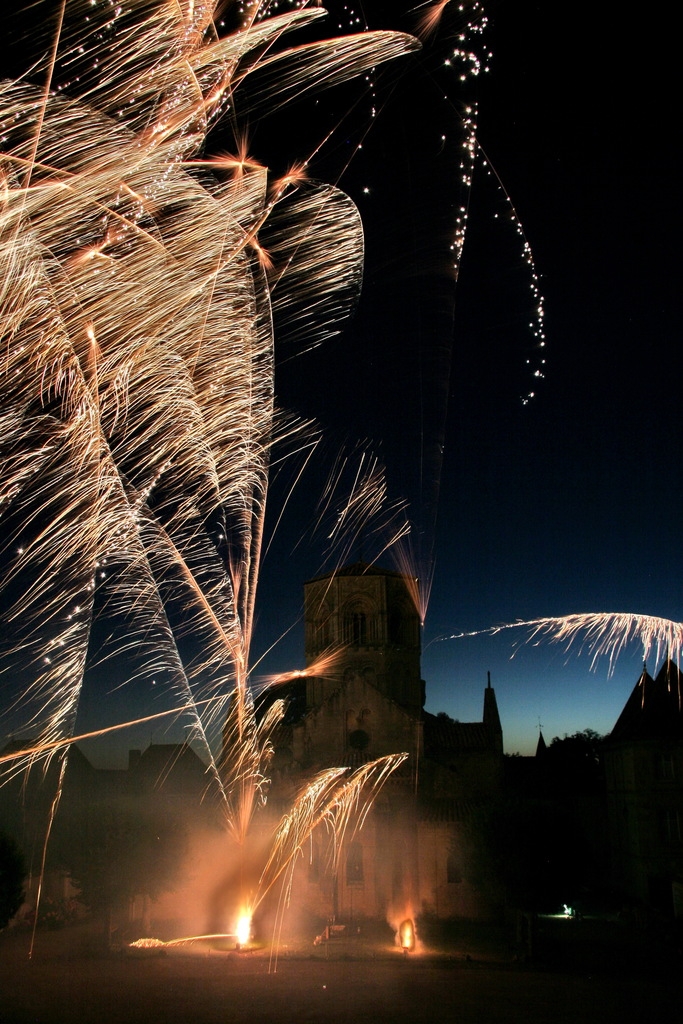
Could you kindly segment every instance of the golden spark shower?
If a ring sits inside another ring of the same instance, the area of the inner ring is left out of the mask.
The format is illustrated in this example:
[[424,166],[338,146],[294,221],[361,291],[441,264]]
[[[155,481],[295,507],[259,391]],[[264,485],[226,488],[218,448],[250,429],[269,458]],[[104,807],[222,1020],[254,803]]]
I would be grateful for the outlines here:
[[[5,729],[22,740],[2,769],[11,774],[68,757],[89,664],[126,664],[129,680],[161,678],[169,701],[203,747],[224,804],[229,834],[243,846],[255,811],[265,797],[272,733],[283,712],[281,701],[259,720],[247,679],[272,446],[300,428],[275,413],[273,314],[296,331],[301,346],[318,345],[334,332],[361,285],[363,242],[359,216],[352,202],[334,186],[308,180],[305,161],[277,180],[249,153],[247,123],[268,106],[282,105],[307,90],[329,88],[419,46],[409,35],[378,31],[289,45],[288,34],[325,16],[318,4],[303,2],[279,12],[266,3],[228,5],[229,27],[220,34],[213,0],[59,0],[42,38],[33,40],[38,58],[23,77],[0,83],[2,398],[0,508],[3,518],[1,573]],[[368,795],[404,757],[400,752],[355,772],[336,768],[313,780],[281,823],[248,906],[280,878],[313,828],[323,823],[341,833],[362,819]],[[346,518],[376,501],[378,469],[361,468]],[[205,136],[219,120],[232,135],[232,152],[206,158]],[[220,757],[214,739],[224,733]]]

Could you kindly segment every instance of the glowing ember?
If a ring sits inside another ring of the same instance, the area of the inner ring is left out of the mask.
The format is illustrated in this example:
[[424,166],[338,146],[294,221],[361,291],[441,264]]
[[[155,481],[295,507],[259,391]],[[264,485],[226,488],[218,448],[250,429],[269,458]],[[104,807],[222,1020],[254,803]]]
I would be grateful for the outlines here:
[[236,931],[237,942],[239,946],[243,946],[247,944],[251,936],[251,915],[248,913],[243,913],[238,920]]
[[401,948],[406,952],[413,951],[415,947],[415,929],[412,919],[406,919],[399,925],[399,940]]

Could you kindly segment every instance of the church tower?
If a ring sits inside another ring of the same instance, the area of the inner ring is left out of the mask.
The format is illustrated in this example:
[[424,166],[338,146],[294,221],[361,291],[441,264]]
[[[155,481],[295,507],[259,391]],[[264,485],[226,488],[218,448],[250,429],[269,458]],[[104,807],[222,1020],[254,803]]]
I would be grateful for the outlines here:
[[318,707],[341,685],[355,678],[370,684],[383,695],[413,714],[419,713],[424,703],[424,686],[420,677],[420,623],[413,596],[418,581],[399,573],[359,562],[305,583],[305,656],[307,669],[313,666],[324,656],[335,650],[343,650],[343,656],[318,676],[308,677],[306,700],[307,710]]
[[307,856],[298,866],[293,883],[298,906],[345,923],[364,917],[390,921],[395,925],[423,910],[440,917],[475,917],[484,912],[485,899],[468,878],[469,848],[464,830],[465,819],[500,796],[504,746],[495,695],[489,679],[484,698],[483,721],[461,722],[425,711],[420,662],[421,638],[415,578],[360,561],[306,582],[304,594],[306,678],[292,681],[287,716],[277,736],[269,806],[286,808],[314,772],[336,767],[357,770],[381,757],[403,753],[407,756],[385,782],[359,832],[349,835],[332,870],[325,834],[314,833]]

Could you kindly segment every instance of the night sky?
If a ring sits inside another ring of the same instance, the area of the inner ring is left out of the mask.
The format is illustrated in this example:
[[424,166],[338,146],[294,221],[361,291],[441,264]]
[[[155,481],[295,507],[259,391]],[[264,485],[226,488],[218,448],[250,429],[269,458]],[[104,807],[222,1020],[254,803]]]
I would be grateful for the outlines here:
[[[443,62],[452,50],[458,19],[447,7],[439,30],[420,53],[383,72],[376,91],[378,116],[371,132],[340,182],[362,209],[368,260],[361,306],[341,338],[281,369],[280,399],[323,422],[332,449],[336,439],[368,438],[386,460],[392,492],[409,497],[422,578],[433,546],[435,571],[424,631],[423,674],[427,682],[427,708],[467,721],[479,718],[487,670],[496,689],[508,751],[534,752],[540,722],[546,739],[588,727],[609,732],[641,670],[642,652],[637,645],[620,660],[611,678],[606,664],[550,644],[514,649],[527,635],[524,630],[444,642],[438,638],[522,619],[592,611],[632,611],[679,619],[683,611],[678,559],[681,446],[678,125],[674,110],[674,72],[664,26],[653,16],[628,23],[600,4],[596,13],[524,1],[486,4],[490,25],[483,43],[492,51],[491,72],[464,86]],[[461,109],[474,95],[479,99],[478,140],[516,209],[540,275],[546,314],[545,379],[532,378],[539,356],[530,326],[534,311],[530,274],[502,189],[480,164],[475,170],[466,243],[456,288],[449,258],[455,211],[462,199],[458,169]],[[274,634],[271,615],[281,622],[296,618],[303,581],[318,570],[305,543],[289,549],[287,529],[266,560],[262,575],[262,631],[255,644]],[[414,27],[407,4],[367,3],[364,10],[372,27]],[[266,665],[286,667],[301,657],[302,630],[298,626]]]
[[[490,25],[479,46],[492,52],[491,71],[463,84],[450,58],[463,22],[453,2],[422,50],[378,71],[370,80],[328,92],[250,124],[251,154],[281,172],[330,131],[330,140],[308,167],[311,176],[338,183],[359,205],[367,235],[364,294],[342,334],[310,353],[279,349],[276,386],[279,405],[320,423],[325,442],[287,507],[262,566],[254,661],[290,626],[288,633],[254,670],[256,676],[301,667],[303,660],[303,582],[332,567],[315,526],[315,500],[332,460],[362,443],[385,461],[391,499],[406,498],[413,527],[411,571],[433,583],[424,626],[422,664],[429,708],[465,721],[481,718],[487,670],[496,689],[507,751],[534,752],[540,722],[546,739],[585,728],[609,732],[640,673],[643,652],[635,646],[608,676],[608,664],[551,645],[523,646],[524,629],[461,639],[442,638],[521,620],[591,611],[637,611],[679,620],[683,613],[678,553],[681,455],[679,195],[680,132],[670,27],[656,5],[630,22],[603,3],[588,9],[521,0],[485,3]],[[363,26],[415,31],[419,15],[406,0],[330,0],[325,35]],[[462,113],[478,100],[478,139],[494,176],[477,160],[470,196],[461,184]],[[535,311],[531,273],[506,193],[526,234],[545,301],[546,348],[540,352],[532,327]],[[285,467],[273,481],[268,526],[275,527],[295,469]],[[451,248],[460,206],[469,207],[467,236],[457,284]],[[351,555],[369,560],[378,552],[370,527]],[[84,693],[84,723],[91,727],[100,715],[101,699]],[[109,721],[125,715],[127,697],[117,690]],[[161,726],[144,737],[177,738]],[[209,142],[218,151],[225,141],[217,131]],[[141,737],[127,737],[119,745],[140,746]],[[533,376],[544,357],[544,379]],[[387,553],[379,564],[398,567]]]

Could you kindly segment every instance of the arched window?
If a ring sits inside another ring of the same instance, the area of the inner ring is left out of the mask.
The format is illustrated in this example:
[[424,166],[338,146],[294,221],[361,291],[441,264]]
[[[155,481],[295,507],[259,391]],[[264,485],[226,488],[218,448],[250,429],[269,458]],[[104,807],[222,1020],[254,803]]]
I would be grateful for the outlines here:
[[363,646],[372,641],[372,619],[365,605],[360,602],[354,602],[345,609],[343,623],[344,639],[345,643],[355,646]]
[[361,611],[354,611],[351,617],[351,625],[352,643],[355,645],[364,645],[367,641],[367,618],[365,612]]

